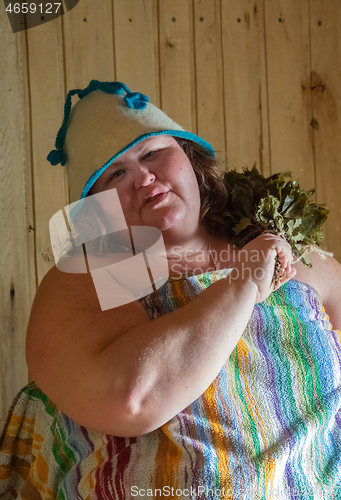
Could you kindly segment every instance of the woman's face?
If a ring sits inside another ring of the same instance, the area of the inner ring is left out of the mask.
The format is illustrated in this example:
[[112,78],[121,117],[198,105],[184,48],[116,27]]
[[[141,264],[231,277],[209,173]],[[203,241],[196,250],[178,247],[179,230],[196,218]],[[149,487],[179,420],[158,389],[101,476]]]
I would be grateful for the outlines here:
[[[181,226],[183,230],[193,231],[199,226],[200,194],[195,174],[188,158],[173,136],[159,135],[145,139],[117,158],[103,173],[91,188],[90,195],[116,188],[128,226],[152,226],[164,231]],[[110,217],[110,210],[107,206],[103,208]]]

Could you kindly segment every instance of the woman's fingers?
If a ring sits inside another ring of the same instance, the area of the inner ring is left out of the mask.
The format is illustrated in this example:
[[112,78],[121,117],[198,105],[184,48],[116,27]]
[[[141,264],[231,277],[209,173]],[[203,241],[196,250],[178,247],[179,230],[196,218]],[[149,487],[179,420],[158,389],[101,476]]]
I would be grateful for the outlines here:
[[291,265],[293,259],[291,247],[288,242],[281,237],[270,233],[264,233],[248,243],[244,248],[251,256],[255,251],[258,256],[257,265],[252,267],[250,259],[249,262],[250,268],[254,267],[251,271],[252,280],[258,288],[261,299],[258,301],[264,300],[274,289],[278,289],[283,284],[290,280],[296,274],[296,270]]
[[295,271],[291,264],[292,264],[293,259],[292,250],[290,245],[285,240],[284,243],[285,245],[281,248],[279,249],[278,254],[280,262],[282,266],[285,270],[288,276],[291,277],[295,275],[296,273],[296,269]]
[[[278,279],[273,281],[276,281],[275,289],[279,288],[280,286],[288,281],[295,276],[296,272],[295,268],[292,267],[293,256],[291,247],[288,242],[287,242],[280,237],[276,237],[275,244],[275,249],[277,253],[278,259],[275,261],[279,263],[276,269],[276,263],[275,266],[275,272],[278,276]],[[283,270],[284,272],[280,269],[280,265]]]

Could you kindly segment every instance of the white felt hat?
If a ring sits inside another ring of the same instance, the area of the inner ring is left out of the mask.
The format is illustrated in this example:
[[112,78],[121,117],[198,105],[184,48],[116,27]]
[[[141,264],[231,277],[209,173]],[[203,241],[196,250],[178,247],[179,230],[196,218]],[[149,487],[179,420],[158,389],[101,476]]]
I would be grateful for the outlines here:
[[[214,151],[211,145],[196,135],[186,131],[155,106],[149,102],[148,97],[140,93],[131,93],[127,86],[119,82],[99,82],[93,79],[85,90],[77,89],[69,92],[65,103],[63,123],[58,133],[55,145],[57,149],[50,152],[47,158],[52,165],[60,164],[65,165],[70,188],[71,202],[84,198],[92,186],[102,173],[116,158],[139,142],[148,137],[155,135],[165,134],[188,139],[200,144],[210,153],[214,156]],[[81,100],[74,107],[71,114],[71,97],[77,94]]]

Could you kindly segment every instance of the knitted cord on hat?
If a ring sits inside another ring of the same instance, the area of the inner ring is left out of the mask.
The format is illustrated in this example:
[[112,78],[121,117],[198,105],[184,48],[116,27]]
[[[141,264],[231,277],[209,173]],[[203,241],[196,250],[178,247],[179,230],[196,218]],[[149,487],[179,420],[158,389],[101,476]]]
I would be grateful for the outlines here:
[[53,165],[61,164],[63,167],[65,164],[67,159],[64,150],[64,145],[67,131],[67,127],[72,105],[72,96],[77,95],[81,99],[85,97],[93,91],[96,90],[100,90],[109,94],[113,94],[118,95],[126,92],[124,99],[126,106],[132,109],[142,109],[146,108],[149,98],[143,94],[136,92],[132,93],[126,85],[120,82],[101,82],[93,79],[85,89],[78,89],[70,90],[67,95],[64,107],[64,116],[62,125],[58,131],[55,143],[56,149],[51,151],[47,156],[47,160]]

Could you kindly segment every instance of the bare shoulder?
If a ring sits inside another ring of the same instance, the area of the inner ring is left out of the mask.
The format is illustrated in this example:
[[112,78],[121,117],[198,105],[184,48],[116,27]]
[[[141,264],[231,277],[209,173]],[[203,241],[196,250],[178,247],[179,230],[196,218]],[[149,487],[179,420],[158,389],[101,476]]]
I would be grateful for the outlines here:
[[316,289],[323,299],[328,294],[332,285],[341,280],[341,265],[333,258],[328,256],[324,259],[315,252],[309,255],[312,265],[311,269],[306,267],[300,262],[294,265],[297,272],[295,279],[308,283]]
[[304,282],[316,289],[320,296],[327,313],[334,327],[340,329],[341,325],[341,264],[334,258],[327,256],[326,259],[321,258],[315,251],[309,255],[309,257],[312,263],[312,268],[308,269],[300,262],[295,265],[297,273],[294,279]]
[[[141,302],[135,300],[118,307],[102,311],[92,278],[91,273],[71,273],[61,272],[55,265],[46,275],[38,288],[32,308],[27,332],[26,349],[27,362],[31,379],[35,380],[42,390],[47,389],[57,381],[67,384],[85,368],[98,353],[109,345],[126,331],[140,323],[150,320]],[[117,294],[122,292],[117,284]]]

